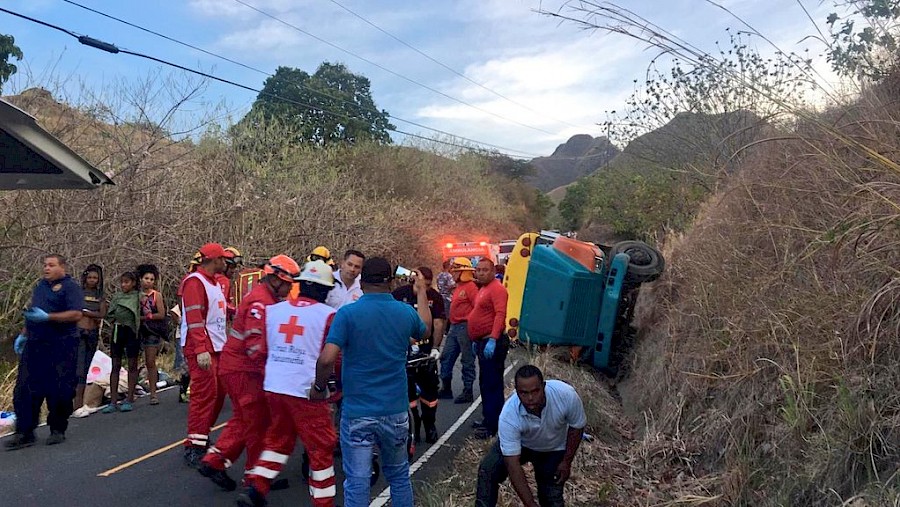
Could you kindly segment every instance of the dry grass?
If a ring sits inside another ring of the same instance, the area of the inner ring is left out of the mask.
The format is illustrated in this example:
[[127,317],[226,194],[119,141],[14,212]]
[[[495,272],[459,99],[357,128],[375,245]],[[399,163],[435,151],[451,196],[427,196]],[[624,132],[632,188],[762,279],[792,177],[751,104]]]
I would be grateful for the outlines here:
[[631,376],[621,388],[631,414],[645,421],[643,431],[678,436],[697,452],[696,469],[715,478],[710,486],[721,505],[838,505],[851,499],[870,506],[897,502],[897,465],[900,460],[900,400],[896,387],[900,381],[900,263],[900,182],[898,136],[900,129],[898,78],[866,93],[857,103],[796,126],[789,139],[769,142],[745,161],[741,171],[705,208],[689,233],[668,240],[670,269],[656,285],[643,292],[637,316],[643,335],[638,342]]

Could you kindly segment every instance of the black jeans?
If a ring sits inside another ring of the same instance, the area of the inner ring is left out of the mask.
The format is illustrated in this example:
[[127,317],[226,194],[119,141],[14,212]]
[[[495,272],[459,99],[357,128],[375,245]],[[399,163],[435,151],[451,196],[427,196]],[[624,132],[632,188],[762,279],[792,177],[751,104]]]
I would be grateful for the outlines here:
[[476,355],[478,359],[479,369],[479,386],[482,399],[483,424],[485,428],[493,434],[497,433],[499,417],[505,400],[504,395],[504,386],[503,373],[509,346],[509,339],[504,333],[497,341],[493,357],[489,359],[484,357],[484,348],[489,338],[482,338],[474,343]]
[[[554,478],[557,469],[563,458],[565,451],[557,451],[541,452],[522,447],[520,458],[521,463],[532,463],[534,469],[538,492],[538,501],[541,507],[564,507],[563,485],[556,485]],[[476,507],[493,507],[497,505],[499,488],[500,484],[508,478],[508,472],[501,451],[499,441],[495,439],[494,443],[479,465],[477,483]]]

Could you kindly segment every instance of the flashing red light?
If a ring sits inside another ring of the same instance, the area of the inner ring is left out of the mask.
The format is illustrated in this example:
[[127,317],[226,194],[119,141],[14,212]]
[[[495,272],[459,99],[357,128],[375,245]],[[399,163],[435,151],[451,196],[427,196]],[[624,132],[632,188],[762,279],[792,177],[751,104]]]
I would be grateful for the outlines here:
[[448,243],[444,246],[449,249],[454,247],[453,243]]
[[530,247],[531,245],[531,239],[530,237],[526,237],[522,239],[522,246],[525,247]]
[[526,257],[530,256],[530,251],[528,248],[525,248],[521,249],[520,253],[522,257]]
[[487,242],[481,241],[479,244],[479,246],[486,246],[487,244]]
[[514,327],[513,329],[511,329],[507,332],[507,336],[510,338],[515,338],[517,335],[517,331]]
[[509,321],[509,326],[514,328],[519,326],[519,322],[517,318],[511,318]]

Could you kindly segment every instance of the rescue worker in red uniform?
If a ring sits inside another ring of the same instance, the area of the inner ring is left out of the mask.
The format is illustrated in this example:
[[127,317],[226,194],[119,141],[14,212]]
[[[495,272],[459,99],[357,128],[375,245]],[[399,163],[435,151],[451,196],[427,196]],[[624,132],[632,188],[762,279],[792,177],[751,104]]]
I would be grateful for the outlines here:
[[[179,332],[177,336],[176,351],[176,358],[175,369],[181,371],[179,382],[180,388],[179,403],[187,403],[189,400],[188,395],[190,383],[190,375],[183,356],[181,333]],[[175,315],[178,319],[176,323],[179,327],[182,319],[182,312],[180,307],[183,290],[183,284],[189,275],[194,273],[202,260],[202,255],[197,251],[193,256],[189,264],[188,271],[184,276],[179,284],[176,294],[178,311]]]
[[234,247],[228,247],[224,249],[225,253],[225,270],[221,273],[216,275],[216,280],[222,289],[226,299],[227,314],[229,321],[233,318],[236,312],[236,305],[232,289],[232,281],[235,275],[243,264],[243,258],[239,251]]
[[[328,391],[326,386],[314,385],[316,374],[316,364],[336,310],[323,303],[334,282],[332,271],[323,260],[307,262],[300,277],[301,296],[268,307],[266,314],[266,342],[268,353],[265,369],[264,388],[272,422],[266,433],[263,451],[246,477],[247,487],[237,500],[240,506],[257,507],[265,505],[271,482],[283,468],[294,448],[298,435],[310,457],[309,491],[315,507],[332,507],[336,493],[333,453],[338,438],[332,422],[331,409],[325,400],[309,400],[310,389],[315,389],[320,393]],[[259,339],[255,336],[246,339],[255,342]]]
[[221,409],[224,399],[224,391],[219,385],[217,375],[218,356],[226,341],[226,299],[214,276],[225,270],[225,252],[222,246],[216,243],[209,243],[200,248],[202,258],[196,271],[188,276],[182,283],[181,300],[183,316],[181,324],[181,337],[183,350],[191,378],[191,392],[188,411],[187,436],[185,440],[184,461],[189,466],[197,469],[208,447],[210,430]]
[[300,274],[300,267],[293,259],[285,255],[277,255],[269,260],[264,267],[264,277],[241,302],[219,360],[219,379],[231,401],[233,413],[216,444],[210,447],[199,468],[199,472],[227,491],[234,491],[237,483],[225,472],[247,447],[247,470],[260,454],[265,431],[269,423],[268,411],[263,390],[263,377],[266,359],[266,348],[251,349],[246,346],[249,336],[265,337],[266,307],[284,299]]

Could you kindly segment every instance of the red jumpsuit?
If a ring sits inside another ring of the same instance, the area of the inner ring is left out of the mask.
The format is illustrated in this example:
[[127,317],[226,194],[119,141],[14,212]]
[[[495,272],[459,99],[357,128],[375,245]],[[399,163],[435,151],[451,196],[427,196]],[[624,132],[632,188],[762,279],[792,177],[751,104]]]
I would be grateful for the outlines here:
[[[207,448],[211,429],[217,419],[223,405],[225,392],[219,384],[217,374],[219,354],[216,350],[207,328],[207,319],[209,311],[207,293],[203,283],[196,278],[187,277],[181,284],[183,320],[187,330],[183,335],[184,344],[183,350],[191,380],[191,394],[188,412],[188,435],[184,442],[185,447]],[[205,370],[200,367],[197,361],[197,355],[207,351],[211,356],[211,366]],[[211,284],[216,284],[215,277],[201,269],[196,271]]]
[[[335,492],[335,481],[333,453],[337,442],[330,406],[326,401],[313,401],[308,399],[308,392],[315,379],[316,364],[335,311],[329,306],[301,296],[297,299],[285,301],[267,308],[266,327],[267,356],[264,386],[272,424],[266,430],[263,450],[244,480],[264,497],[268,494],[271,482],[283,468],[294,448],[298,435],[303,443],[310,458],[309,492],[315,507],[333,507]],[[258,339],[256,336],[247,338],[249,347],[253,347]]]
[[217,470],[225,470],[238,458],[246,446],[247,452],[247,471],[260,454],[266,428],[269,423],[268,409],[263,390],[263,379],[266,357],[265,340],[253,340],[256,349],[247,348],[248,338],[252,336],[265,337],[266,306],[279,302],[278,298],[266,284],[258,284],[241,300],[230,332],[219,359],[219,374],[220,383],[231,400],[233,413],[221,435],[203,459],[204,463]]

